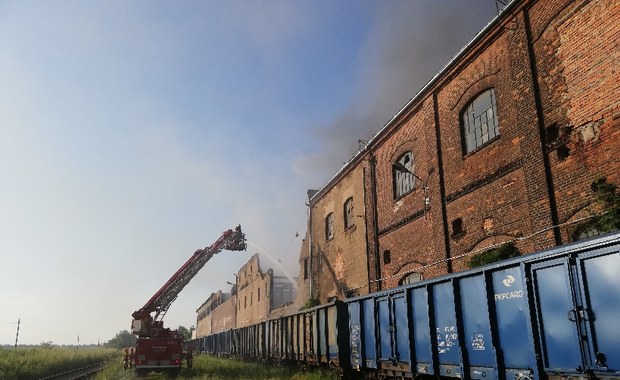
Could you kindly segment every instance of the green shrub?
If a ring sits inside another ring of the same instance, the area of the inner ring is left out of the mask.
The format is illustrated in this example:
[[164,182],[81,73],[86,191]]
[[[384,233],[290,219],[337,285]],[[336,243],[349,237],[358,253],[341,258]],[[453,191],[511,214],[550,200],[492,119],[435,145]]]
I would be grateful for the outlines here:
[[507,242],[497,247],[481,253],[474,256],[468,261],[468,266],[472,268],[503,260],[510,258],[519,256],[521,253],[516,247],[513,242]]
[[318,298],[314,298],[314,297],[308,300],[304,306],[299,309],[302,310],[303,310],[312,308],[320,305],[320,302]]

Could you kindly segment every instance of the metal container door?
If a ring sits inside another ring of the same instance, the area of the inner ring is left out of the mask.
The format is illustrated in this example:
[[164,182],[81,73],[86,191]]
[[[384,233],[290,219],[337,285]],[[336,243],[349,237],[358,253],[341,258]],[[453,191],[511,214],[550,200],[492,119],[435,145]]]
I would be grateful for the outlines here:
[[492,288],[495,314],[496,332],[501,349],[500,370],[504,373],[506,378],[516,378],[537,377],[538,371],[534,349],[534,340],[531,325],[530,312],[527,289],[522,268],[518,266],[492,272]]
[[374,298],[368,298],[363,300],[363,308],[362,313],[363,319],[362,330],[364,353],[365,367],[377,369],[377,359],[376,336],[375,313],[375,309]]
[[454,287],[452,282],[444,282],[433,286],[434,315],[436,330],[436,339],[439,367],[439,374],[442,376],[463,378],[461,354],[459,344],[459,335],[456,316],[455,306]]
[[392,359],[392,336],[393,327],[391,323],[390,315],[389,298],[386,297],[378,299],[376,304],[378,313],[378,324],[379,346],[379,360],[388,361]]
[[469,365],[469,376],[473,379],[497,379],[496,364],[496,357],[494,348],[492,342],[490,322],[488,308],[485,276],[482,274],[477,276],[464,278],[460,280],[459,288],[460,290],[460,300],[462,312],[462,318],[465,348],[467,353],[467,362]]
[[360,302],[351,302],[347,304],[349,317],[350,343],[349,341],[350,349],[350,355],[351,367],[356,370],[360,370],[362,366],[362,354],[361,331],[361,323]]
[[577,311],[576,316],[584,321],[589,331],[588,335],[590,339],[588,343],[590,347],[587,351],[590,355],[588,365],[590,370],[598,374],[620,373],[620,328],[618,328],[618,318],[620,314],[620,277],[618,273],[620,269],[620,247],[616,246],[609,249],[595,251],[581,257],[577,260],[581,282],[580,293],[584,295],[584,309]]
[[319,362],[327,363],[328,359],[327,356],[328,352],[327,347],[327,330],[328,326],[326,322],[325,308],[317,309],[318,323],[318,334],[319,332],[318,340]]
[[426,287],[413,288],[410,293],[410,297],[412,308],[412,317],[413,333],[410,337],[413,339],[414,355],[416,366],[416,372],[422,374],[434,374],[433,363],[431,333],[430,320],[429,315],[428,292]]
[[328,359],[331,363],[338,360],[339,349],[338,345],[337,336],[338,332],[337,327],[338,318],[337,311],[337,305],[332,305],[327,308],[327,319],[326,323],[327,327],[327,337]]
[[315,354],[314,350],[313,339],[313,335],[314,331],[312,313],[307,313],[309,314],[304,314],[304,336],[303,355],[307,356]]
[[407,305],[405,295],[401,293],[399,296],[393,298],[393,323],[395,327],[395,336],[394,336],[396,352],[395,353],[396,360],[400,362],[409,364],[411,363],[410,346],[410,341],[408,321]]
[[579,326],[576,325],[574,312],[576,301],[573,296],[573,287],[569,263],[564,259],[537,264],[532,266],[532,271],[538,318],[541,331],[540,335],[542,346],[544,369],[551,372],[561,372],[566,373],[583,372],[583,359],[581,350]]

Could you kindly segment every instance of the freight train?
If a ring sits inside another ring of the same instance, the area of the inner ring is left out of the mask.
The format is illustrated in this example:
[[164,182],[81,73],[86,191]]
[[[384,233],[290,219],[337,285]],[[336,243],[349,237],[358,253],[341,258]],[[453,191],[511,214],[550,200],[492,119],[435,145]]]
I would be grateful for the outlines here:
[[620,232],[611,234],[445,276],[358,297],[334,302],[273,319],[196,339],[190,342],[195,351],[254,360],[266,360],[337,368],[345,378],[414,378],[509,379],[620,379]]

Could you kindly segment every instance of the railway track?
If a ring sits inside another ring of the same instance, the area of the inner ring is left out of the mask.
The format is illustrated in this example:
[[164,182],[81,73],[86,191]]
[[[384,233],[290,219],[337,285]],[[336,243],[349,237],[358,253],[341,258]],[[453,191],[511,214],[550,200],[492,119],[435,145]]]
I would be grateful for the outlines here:
[[60,373],[55,374],[45,377],[38,379],[41,380],[73,380],[88,379],[99,371],[107,362],[105,361],[100,362],[78,368]]

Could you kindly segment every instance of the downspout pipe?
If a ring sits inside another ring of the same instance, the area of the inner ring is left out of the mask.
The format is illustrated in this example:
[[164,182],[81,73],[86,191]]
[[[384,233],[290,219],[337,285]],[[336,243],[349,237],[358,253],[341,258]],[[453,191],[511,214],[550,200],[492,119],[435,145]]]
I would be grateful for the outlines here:
[[379,236],[378,211],[377,199],[376,168],[377,160],[375,155],[371,153],[370,162],[371,190],[371,200],[373,212],[373,244],[375,264],[375,276],[374,281],[376,285],[376,291],[380,291],[382,289],[381,276]]
[[449,229],[447,214],[445,180],[441,140],[441,131],[439,114],[437,93],[433,92],[433,102],[437,153],[437,158],[439,181],[439,185],[441,209],[441,215],[443,236],[445,251],[446,267],[447,273],[452,273],[453,270],[452,265],[451,248],[450,244]]
[[[367,292],[371,293],[372,289],[371,288],[371,280],[370,275],[371,271],[370,254],[370,243],[368,237],[368,223],[367,210],[365,209],[363,213],[365,215],[364,219],[365,227],[365,233],[366,255],[366,262],[367,266],[366,271],[368,283],[367,281]],[[367,172],[367,168],[364,168],[363,173],[363,181],[364,187],[363,185],[364,207],[366,208],[367,191],[366,180]]]
[[308,221],[308,243],[309,261],[310,259],[309,268],[309,277],[310,282],[309,287],[309,298],[312,299],[314,298],[314,276],[315,278],[313,263],[313,234],[312,211],[312,207],[311,203],[308,203],[308,210],[309,214]]
[[532,33],[531,23],[528,9],[524,9],[523,13],[524,17],[525,29],[527,41],[529,63],[532,80],[532,84],[536,109],[541,149],[542,153],[545,175],[546,188],[549,201],[551,221],[553,226],[554,239],[556,245],[562,245],[562,240],[559,226],[559,220],[553,178],[549,157],[545,150],[545,146],[547,137],[544,116],[541,93],[538,78],[537,66]]

